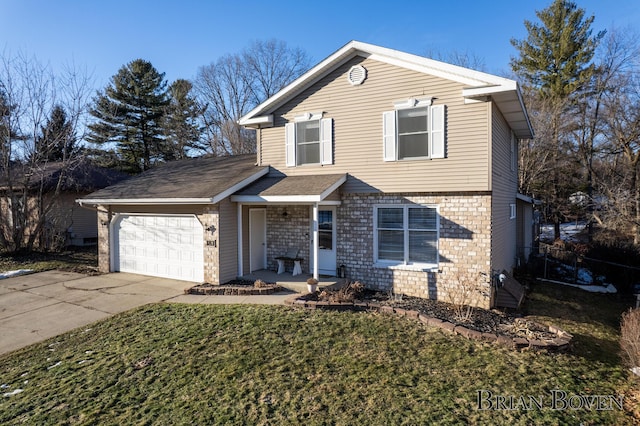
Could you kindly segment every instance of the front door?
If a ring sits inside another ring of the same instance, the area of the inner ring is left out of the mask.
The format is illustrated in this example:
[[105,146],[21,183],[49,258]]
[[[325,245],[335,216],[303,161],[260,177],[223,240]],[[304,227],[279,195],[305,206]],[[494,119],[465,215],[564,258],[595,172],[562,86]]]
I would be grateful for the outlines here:
[[[334,276],[336,275],[336,207],[326,206],[320,206],[318,209],[318,232],[319,236],[318,265],[318,270],[320,274]],[[311,264],[313,268],[313,259],[311,259]],[[313,253],[313,246],[310,252]],[[310,243],[313,245],[313,241]]]
[[266,209],[249,209],[249,227],[250,249],[250,273],[257,270],[266,269],[267,264],[266,241]]

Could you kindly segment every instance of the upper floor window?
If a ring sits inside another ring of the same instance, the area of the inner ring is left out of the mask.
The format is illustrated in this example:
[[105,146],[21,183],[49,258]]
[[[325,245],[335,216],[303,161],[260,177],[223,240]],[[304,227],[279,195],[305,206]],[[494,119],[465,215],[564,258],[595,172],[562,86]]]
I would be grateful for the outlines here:
[[308,113],[295,118],[295,122],[285,124],[286,154],[286,165],[290,167],[297,166],[315,164],[329,165],[333,163],[333,145],[332,141],[333,137],[333,121],[331,118],[325,119],[321,119],[322,113]]
[[315,120],[313,121],[296,122],[296,165],[312,164],[316,164],[320,163],[320,120]]
[[399,109],[383,113],[383,129],[384,161],[392,161],[410,159],[433,158],[445,158],[445,105],[432,106],[423,104],[431,104],[430,97],[428,101],[411,99],[402,103]]

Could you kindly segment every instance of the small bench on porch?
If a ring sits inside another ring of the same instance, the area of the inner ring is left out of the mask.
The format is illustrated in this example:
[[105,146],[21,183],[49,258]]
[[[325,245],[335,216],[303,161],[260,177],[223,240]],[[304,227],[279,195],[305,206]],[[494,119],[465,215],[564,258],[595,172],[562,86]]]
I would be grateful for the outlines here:
[[294,276],[302,274],[301,263],[304,259],[298,256],[300,249],[290,248],[284,256],[280,256],[275,258],[278,263],[278,268],[277,273],[281,274],[285,272],[285,262],[289,261],[294,263],[292,274]]

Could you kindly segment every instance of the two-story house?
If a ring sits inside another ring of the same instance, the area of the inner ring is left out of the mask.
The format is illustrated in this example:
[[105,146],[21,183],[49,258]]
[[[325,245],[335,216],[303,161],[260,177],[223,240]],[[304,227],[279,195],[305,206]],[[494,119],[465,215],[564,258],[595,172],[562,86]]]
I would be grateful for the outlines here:
[[350,42],[240,119],[240,124],[257,132],[257,155],[187,160],[159,167],[133,179],[90,195],[80,203],[99,206],[100,266],[103,271],[125,271],[219,284],[257,270],[277,268],[276,258],[293,249],[303,261],[302,270],[313,275],[334,275],[342,265],[348,276],[376,289],[391,289],[397,293],[445,300],[461,286],[474,282],[472,304],[484,307],[491,306],[490,280],[495,271],[512,270],[528,226],[517,213],[528,199],[517,194],[517,139],[532,138],[532,129],[516,81],[381,47],[354,41]]

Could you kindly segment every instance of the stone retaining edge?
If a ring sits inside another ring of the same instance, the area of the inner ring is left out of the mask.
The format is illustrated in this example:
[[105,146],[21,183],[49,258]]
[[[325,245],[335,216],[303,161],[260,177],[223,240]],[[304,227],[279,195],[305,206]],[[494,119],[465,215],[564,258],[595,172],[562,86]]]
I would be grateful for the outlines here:
[[280,286],[273,286],[261,288],[247,287],[200,287],[197,286],[185,289],[185,294],[206,295],[236,295],[240,296],[249,295],[268,295],[279,292],[284,290],[284,288]]
[[285,300],[285,304],[312,310],[317,309],[360,311],[364,310],[397,315],[417,320],[426,325],[438,328],[453,334],[461,335],[467,339],[504,346],[510,349],[521,350],[532,350],[563,351],[569,349],[572,335],[553,325],[548,326],[548,330],[556,335],[555,339],[546,341],[517,337],[513,338],[509,336],[499,334],[482,332],[470,329],[460,325],[456,325],[448,321],[426,315],[417,311],[369,302],[357,302],[353,303],[343,302],[334,303],[326,301],[308,301],[298,297]]

